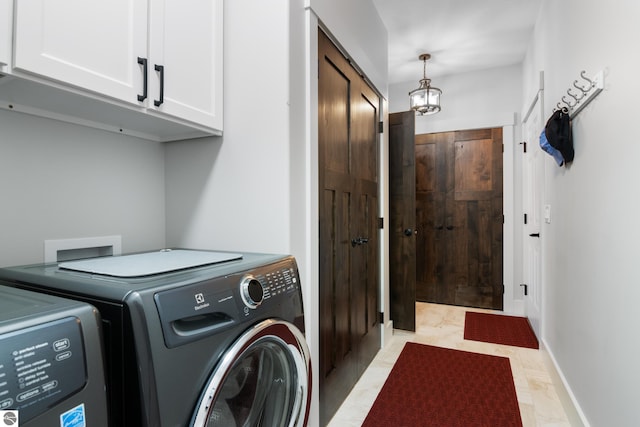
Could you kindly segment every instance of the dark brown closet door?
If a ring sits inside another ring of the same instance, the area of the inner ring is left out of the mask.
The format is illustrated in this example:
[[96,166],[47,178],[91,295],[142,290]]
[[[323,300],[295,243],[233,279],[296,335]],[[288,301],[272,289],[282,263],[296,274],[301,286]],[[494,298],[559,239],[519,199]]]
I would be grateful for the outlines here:
[[319,149],[320,271],[319,275],[320,317],[320,361],[319,372],[320,418],[322,426],[329,421],[380,348],[378,280],[378,146],[379,98],[324,34],[319,31],[319,107]]
[[497,309],[503,309],[502,248],[503,233],[502,154],[502,128],[416,135],[416,212],[417,228],[421,231],[417,240],[417,271],[416,298],[421,301]]

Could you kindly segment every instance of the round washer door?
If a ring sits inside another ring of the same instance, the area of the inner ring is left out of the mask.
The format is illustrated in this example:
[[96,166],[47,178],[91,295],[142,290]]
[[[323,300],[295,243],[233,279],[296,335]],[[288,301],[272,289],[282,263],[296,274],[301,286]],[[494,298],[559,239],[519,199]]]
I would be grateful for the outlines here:
[[244,333],[225,354],[209,379],[193,416],[191,425],[195,427],[228,426],[306,426],[311,395],[311,371],[309,351],[303,335],[298,328],[289,322],[271,319],[261,322]]

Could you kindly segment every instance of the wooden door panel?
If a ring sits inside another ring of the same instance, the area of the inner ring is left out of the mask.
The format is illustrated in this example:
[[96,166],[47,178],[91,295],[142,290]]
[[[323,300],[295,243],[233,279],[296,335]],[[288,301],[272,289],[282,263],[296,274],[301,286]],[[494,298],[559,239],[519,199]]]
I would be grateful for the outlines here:
[[389,260],[390,282],[390,313],[394,328],[415,331],[415,312],[417,267],[416,258],[416,238],[412,231],[417,228],[416,207],[415,155],[414,150],[415,112],[392,113],[389,117],[389,173],[390,177],[389,188],[389,237],[390,241]]
[[415,150],[416,154],[416,176],[421,178],[416,181],[416,193],[431,192],[436,191],[437,185],[437,145],[432,143],[426,143],[424,144],[416,144]]
[[445,225],[452,225],[453,221],[451,213],[447,216],[445,203],[447,187],[446,162],[446,138],[439,138],[434,134],[415,135],[416,191],[416,225],[418,232],[416,243],[416,300],[425,302],[443,300],[449,300],[445,294],[439,295],[443,291],[436,286],[450,275],[447,268],[452,269],[445,263],[448,248],[444,245],[447,231]]
[[423,232],[418,242],[417,296],[423,301],[498,309],[502,309],[502,129],[483,129],[477,130],[416,135],[416,161],[418,173],[416,177],[417,198],[416,215]]
[[[368,234],[369,242],[367,248],[367,286],[366,291],[367,295],[366,299],[367,309],[366,317],[367,321],[367,327],[365,334],[373,333],[376,334],[380,326],[380,321],[378,301],[379,286],[378,263],[378,250],[379,246],[378,237],[378,213],[379,201],[377,195],[367,196],[367,214]],[[379,346],[379,340],[375,339],[375,344]]]
[[319,87],[319,98],[327,101],[319,109],[319,133],[324,143],[322,147],[324,156],[323,160],[325,169],[348,174],[349,170],[349,147],[346,143],[349,139],[349,118],[347,113],[349,109],[350,82],[341,72],[329,58],[325,58],[323,64],[323,85]]
[[467,204],[468,226],[467,234],[468,240],[468,282],[460,285],[457,290],[456,303],[460,305],[468,305],[485,307],[490,306],[494,302],[492,297],[493,289],[491,283],[493,279],[491,262],[492,240],[492,229],[489,222],[489,214],[486,201],[471,201]]
[[358,89],[361,89],[359,95],[356,99],[357,103],[357,109],[353,111],[351,153],[351,170],[352,176],[361,179],[377,182],[378,169],[377,154],[377,144],[373,145],[370,142],[377,139],[378,121],[378,114],[376,105],[372,102],[378,98],[367,88],[358,85]]
[[435,294],[436,284],[439,283],[442,272],[442,265],[438,260],[436,256],[442,243],[441,241],[443,226],[438,224],[436,212],[439,200],[436,193],[424,193],[416,192],[416,226],[420,234],[416,241],[416,264],[416,299],[419,301],[432,301],[436,299]]
[[[348,220],[351,207],[351,194],[338,187],[337,183],[345,183],[345,178],[330,174],[332,178],[325,181],[339,188],[324,189],[321,201],[320,242],[320,268],[322,272],[319,285],[320,307],[320,349],[321,353],[320,364],[320,378],[321,396],[326,406],[333,408],[338,407],[357,379],[357,356],[355,352],[357,344],[354,340],[354,326],[350,314],[353,310],[351,306],[352,290],[351,274],[352,270],[350,240],[350,224]],[[330,393],[322,393],[327,389]]]
[[319,233],[320,247],[319,251],[320,257],[319,262],[320,268],[326,272],[320,277],[319,292],[319,309],[321,313],[329,313],[319,318],[319,329],[324,332],[320,336],[320,364],[319,368],[320,378],[327,378],[336,366],[335,362],[333,341],[335,340],[334,323],[334,307],[332,301],[333,291],[333,278],[336,274],[334,268],[335,239],[333,237],[336,232],[334,208],[336,204],[335,197],[337,193],[333,190],[324,190],[320,192],[321,198],[319,205],[321,211],[320,215]]
[[379,115],[377,105],[379,101],[377,96],[369,86],[360,78],[352,85],[351,124],[351,169],[352,187],[359,200],[357,213],[351,216],[354,227],[353,237],[359,238],[361,242],[351,247],[359,266],[359,272],[354,276],[358,278],[354,291],[355,318],[357,326],[359,367],[363,370],[371,361],[380,347],[378,305],[378,231],[377,227],[378,209],[378,129]]
[[[360,278],[355,293],[357,316],[356,314],[358,341],[358,366],[363,370],[370,364],[380,347],[379,331],[380,327],[378,301],[378,239],[377,218],[378,200],[377,195],[370,192],[363,192],[360,196],[360,213],[358,217],[363,219],[358,223],[362,227],[359,235],[367,239],[367,243],[355,246],[352,251],[359,254],[358,258],[362,266],[356,277]],[[371,190],[373,186],[365,186]]]
[[322,234],[321,247],[321,265],[324,271],[328,273],[322,276],[324,280],[321,284],[321,307],[326,316],[321,317],[322,328],[326,333],[322,336],[326,345],[322,348],[327,351],[322,361],[323,367],[322,372],[328,374],[346,358],[351,349],[351,323],[347,315],[350,298],[350,269],[348,239],[350,232],[348,223],[343,219],[350,209],[350,195],[333,189],[325,189],[322,206],[323,210],[322,215],[324,220],[321,225]]
[[344,359],[352,349],[352,325],[349,313],[352,294],[351,289],[351,272],[352,264],[350,260],[350,238],[351,234],[349,218],[351,211],[351,194],[343,192],[337,196],[338,203],[334,210],[334,220],[336,225],[335,242],[335,257],[333,261],[337,268],[334,278],[333,288],[334,310],[332,314],[335,324],[335,340],[336,364],[339,365],[340,361]]
[[454,188],[456,200],[476,200],[483,198],[491,197],[493,186],[492,168],[493,164],[492,159],[492,139],[481,139],[483,140],[461,141],[456,141],[455,146]]
[[380,333],[377,318],[379,296],[377,219],[378,205],[378,98],[361,77],[324,34],[319,31],[319,45],[318,116],[320,208],[320,291],[320,373],[319,384],[321,425],[327,423],[380,348]]

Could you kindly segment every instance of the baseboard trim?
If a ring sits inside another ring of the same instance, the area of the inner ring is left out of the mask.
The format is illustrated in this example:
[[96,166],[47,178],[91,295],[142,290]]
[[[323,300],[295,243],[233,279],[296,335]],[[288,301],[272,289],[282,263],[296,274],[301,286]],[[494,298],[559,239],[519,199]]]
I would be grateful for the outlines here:
[[540,351],[543,356],[543,360],[552,378],[551,379],[554,385],[561,403],[564,409],[571,426],[591,427],[589,423],[558,364],[553,354],[545,340],[541,340],[541,346]]
[[381,331],[381,348],[384,348],[390,343],[393,336],[393,322],[392,320],[388,320],[387,322],[382,324]]

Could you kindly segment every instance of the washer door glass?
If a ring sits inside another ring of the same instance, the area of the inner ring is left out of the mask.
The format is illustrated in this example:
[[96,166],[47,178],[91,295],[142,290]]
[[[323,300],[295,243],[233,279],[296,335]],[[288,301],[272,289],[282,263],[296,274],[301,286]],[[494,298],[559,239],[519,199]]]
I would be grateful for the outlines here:
[[203,395],[194,419],[193,426],[243,426],[294,426],[303,425],[308,404],[308,351],[303,339],[300,343],[301,333],[292,325],[286,322],[266,321],[258,325],[238,340],[226,355],[212,376]]

